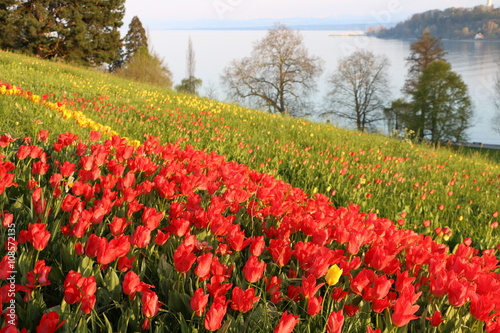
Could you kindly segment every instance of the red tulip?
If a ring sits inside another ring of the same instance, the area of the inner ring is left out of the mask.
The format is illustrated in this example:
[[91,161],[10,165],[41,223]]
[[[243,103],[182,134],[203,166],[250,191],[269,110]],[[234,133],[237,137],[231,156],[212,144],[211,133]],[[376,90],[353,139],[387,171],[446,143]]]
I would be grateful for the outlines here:
[[157,293],[148,290],[143,293],[141,300],[142,304],[142,311],[144,315],[148,318],[150,318],[154,316],[158,313],[159,309],[159,305]]
[[36,332],[39,333],[53,333],[55,332],[64,325],[65,321],[59,322],[59,316],[57,312],[55,311],[51,311],[51,312],[43,314],[38,326],[36,328]]
[[12,142],[14,142],[18,139],[13,139],[10,134],[5,134],[1,136],[0,137],[0,147],[6,147]]
[[334,287],[332,293],[331,291],[331,295],[333,299],[335,302],[339,302],[348,295],[348,292],[343,290],[341,287]]
[[359,309],[359,307],[352,304],[347,304],[343,306],[346,314],[350,317],[354,317],[358,311]]
[[215,331],[219,329],[222,325],[222,321],[226,313],[227,309],[227,304],[224,302],[213,302],[206,314],[204,321],[204,328],[210,331]]
[[96,284],[95,277],[92,276],[88,278],[82,277],[81,278],[81,274],[73,271],[70,271],[67,275],[64,282],[64,300],[69,304],[73,304],[81,301],[81,311],[86,314],[90,313],[94,306],[96,301],[95,293],[97,289]]
[[413,315],[421,306],[412,304],[417,300],[421,293],[414,294],[414,290],[413,285],[409,287],[405,288],[396,301],[394,307],[394,311],[391,317],[394,325],[398,327],[401,327],[406,325],[412,320],[419,318],[420,317]]
[[436,274],[432,276],[431,275],[430,284],[430,289],[433,295],[437,296],[438,297],[442,297],[448,293],[449,288],[449,284],[448,277],[446,271],[439,271],[441,272],[436,272]]
[[326,327],[327,333],[341,333],[342,331],[342,327],[344,323],[344,317],[342,310],[337,312],[333,312],[329,315]]
[[203,288],[198,288],[194,293],[192,299],[191,297],[190,303],[191,309],[195,312],[197,316],[201,317],[203,314],[209,298],[209,295],[204,293]]
[[85,252],[86,256],[92,258],[96,257],[99,253],[101,253],[103,248],[105,247],[107,242],[105,238],[100,237],[95,234],[91,234],[88,239],[85,248]]
[[232,283],[221,283],[227,278],[224,276],[216,275],[218,276],[213,276],[210,278],[210,282],[211,283],[207,284],[207,289],[210,294],[214,299],[221,296],[225,295],[227,291],[231,289],[233,285]]
[[439,326],[445,319],[443,319],[440,311],[436,310],[433,315],[432,317],[426,317],[427,320],[429,320],[431,325],[435,327]]
[[0,280],[4,280],[10,277],[11,276],[11,272],[14,271],[14,266],[15,262],[7,255],[5,255],[0,262]]
[[111,223],[107,223],[113,236],[116,237],[123,235],[127,226],[131,224],[131,222],[126,222],[126,218],[121,218],[114,216]]
[[134,247],[140,248],[144,248],[148,246],[151,240],[151,230],[143,225],[138,225],[140,226],[137,226],[132,237],[131,242]]
[[450,305],[457,307],[463,306],[469,299],[469,290],[467,286],[468,282],[464,280],[453,279],[449,285],[449,291],[448,296]]
[[321,312],[322,308],[322,302],[323,298],[320,296],[318,297],[314,296],[308,299],[307,309],[307,313],[311,316],[314,316]]
[[226,236],[226,239],[228,243],[234,251],[240,251],[250,244],[251,240],[246,238],[244,231],[240,230],[240,226],[237,224],[233,225],[231,225]]
[[273,332],[276,333],[289,333],[293,332],[294,329],[298,322],[300,321],[296,315],[289,313],[286,310],[282,315],[280,321],[276,327]]
[[250,256],[250,257],[246,263],[242,270],[245,278],[248,282],[252,283],[256,282],[261,279],[263,275],[267,265],[263,262],[259,262],[258,258],[255,256]]
[[369,270],[365,268],[364,268],[352,279],[351,284],[351,290],[355,293],[359,295],[361,295],[364,289],[371,284],[375,276],[375,273],[371,270]]
[[137,292],[145,293],[151,290],[149,289],[155,287],[145,283],[141,281],[139,276],[133,271],[129,271],[125,276],[122,284],[123,292],[128,295],[130,299],[134,299]]
[[132,264],[135,257],[128,258],[127,256],[123,256],[118,259],[117,266],[118,270],[125,272],[130,269],[132,268]]
[[386,275],[382,275],[382,276],[375,278],[373,282],[373,287],[370,289],[366,289],[366,299],[374,301],[374,300],[381,299],[385,298],[388,294],[391,288],[393,283],[393,279],[388,279]]
[[27,274],[27,278],[28,282],[29,283],[31,288],[35,288],[37,286],[43,286],[50,285],[51,283],[48,277],[49,274],[51,270],[51,267],[45,265],[45,260],[39,260],[35,265],[34,269],[33,270],[28,272]]
[[29,241],[33,244],[33,246],[37,251],[41,251],[47,246],[51,236],[50,232],[46,229],[46,225],[42,223],[31,224],[31,222],[28,226]]
[[304,276],[302,277],[301,294],[307,299],[313,297],[316,293],[325,283],[321,283],[317,285],[316,284],[317,280],[316,279],[313,275],[309,275],[307,278]]
[[290,246],[290,242],[282,239],[271,239],[269,245],[268,250],[272,256],[274,262],[280,266],[283,267],[288,264],[293,252]]
[[90,131],[89,140],[92,141],[98,141],[101,137],[101,133],[98,131]]
[[62,176],[64,177],[68,177],[72,175],[75,171],[75,169],[76,165],[67,161],[66,161],[61,165],[59,166],[59,170]]
[[148,207],[144,209],[144,212],[141,218],[143,225],[150,229],[151,230],[155,230],[159,225],[164,215],[162,212],[157,212],[155,208],[149,207]]
[[37,161],[32,164],[32,174],[35,175],[43,175],[47,174],[50,169],[50,165],[41,161]]
[[257,236],[252,238],[250,246],[250,251],[251,255],[256,256],[258,256],[257,257],[261,255],[265,247],[265,245],[264,236]]
[[71,212],[77,203],[81,201],[80,198],[74,196],[70,194],[67,194],[65,198],[63,200],[61,204],[61,209],[65,212]]
[[6,211],[4,212],[0,212],[0,218],[2,218],[2,223],[3,227],[8,228],[10,227],[13,222],[13,214],[9,213]]
[[235,287],[232,292],[232,297],[231,308],[236,311],[243,313],[250,311],[253,307],[254,303],[258,301],[261,297],[255,296],[255,289],[251,288],[244,291],[239,287]]
[[155,237],[154,241],[158,246],[162,246],[163,245],[167,242],[170,237],[170,233],[165,233],[160,230],[158,230],[157,234]]
[[205,253],[198,257],[197,260],[197,265],[194,270],[195,275],[197,275],[202,281],[207,279],[209,277],[211,265],[212,264],[213,254],[211,253]]
[[476,297],[471,301],[470,306],[470,310],[472,315],[478,320],[483,321],[487,321],[490,317],[491,312],[495,309],[495,304],[499,304],[493,301],[489,295],[484,295]]
[[29,146],[21,145],[18,149],[16,155],[16,156],[19,160],[23,160],[29,156],[31,151],[31,150]]
[[173,259],[176,270],[181,273],[186,273],[189,271],[196,260],[196,256],[192,252],[193,247],[188,245],[184,244],[179,245],[177,249],[174,252]]
[[121,236],[117,238],[114,238],[108,243],[104,237],[102,243],[102,245],[98,252],[97,258],[97,262],[102,265],[107,265],[113,261],[117,258],[125,256],[130,250],[131,245],[130,240],[130,236]]

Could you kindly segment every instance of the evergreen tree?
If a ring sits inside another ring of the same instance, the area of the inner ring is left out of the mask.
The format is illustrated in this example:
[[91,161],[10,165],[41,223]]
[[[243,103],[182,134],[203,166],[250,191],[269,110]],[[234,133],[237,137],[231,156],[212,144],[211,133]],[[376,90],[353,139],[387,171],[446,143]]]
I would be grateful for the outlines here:
[[43,58],[55,58],[59,57],[86,64],[97,65],[104,63],[110,63],[116,59],[118,49],[120,45],[120,37],[118,29],[122,24],[122,20],[124,13],[124,0],[114,0],[98,1],[82,0],[78,1],[62,0],[57,1],[49,0],[4,0],[0,5],[0,48],[18,51]]
[[78,1],[69,1],[67,6],[64,7],[65,27],[65,51],[67,59],[75,62],[93,65],[100,65],[104,63],[110,64],[117,59],[119,49],[121,46],[119,28],[121,27],[125,9],[124,4],[125,0],[111,0],[103,1],[82,0]]
[[125,50],[125,59],[132,57],[136,53],[139,48],[143,47],[149,50],[146,32],[140,20],[137,16],[134,16],[131,21],[129,25],[129,29],[125,37],[123,42]]
[[412,94],[417,87],[419,78],[427,66],[429,66],[434,60],[443,60],[446,53],[443,49],[441,40],[432,36],[429,29],[425,29],[422,35],[418,39],[417,41],[411,44],[411,52],[410,57],[406,58],[409,69],[406,81],[402,91],[408,94]]
[[45,0],[9,1],[9,0],[0,5],[1,38],[2,42],[0,44],[2,48],[15,50],[45,58],[52,57],[57,54],[60,42],[57,37],[57,27],[58,23],[56,14],[61,6],[61,2]]
[[425,68],[412,95],[413,112],[407,115],[404,121],[408,128],[418,134],[419,138],[431,141],[435,143],[451,141],[456,142],[462,142],[466,140],[466,131],[470,126],[470,122],[473,115],[473,109],[471,100],[469,96],[467,87],[459,75],[451,70],[451,65],[445,61],[438,60],[433,62]]
[[142,23],[138,17],[134,16],[131,21],[128,31],[125,37],[121,40],[121,44],[117,52],[116,60],[109,65],[108,70],[111,72],[115,72],[126,64],[140,48],[144,48],[148,51],[148,46],[147,35]]
[[17,28],[15,24],[16,19],[12,9],[17,5],[18,1],[14,0],[5,0],[0,2],[0,49],[14,49],[15,45]]

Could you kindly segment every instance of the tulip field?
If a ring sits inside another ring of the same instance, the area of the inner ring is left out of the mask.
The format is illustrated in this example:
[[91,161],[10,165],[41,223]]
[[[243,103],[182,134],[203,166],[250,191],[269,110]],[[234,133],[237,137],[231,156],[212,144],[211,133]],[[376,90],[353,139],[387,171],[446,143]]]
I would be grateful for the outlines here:
[[0,252],[0,332],[381,332],[500,332],[500,280],[499,259],[500,163],[480,154],[427,146],[374,134],[363,134],[305,120],[269,114],[119,79],[109,75],[0,51],[0,242],[4,244]]

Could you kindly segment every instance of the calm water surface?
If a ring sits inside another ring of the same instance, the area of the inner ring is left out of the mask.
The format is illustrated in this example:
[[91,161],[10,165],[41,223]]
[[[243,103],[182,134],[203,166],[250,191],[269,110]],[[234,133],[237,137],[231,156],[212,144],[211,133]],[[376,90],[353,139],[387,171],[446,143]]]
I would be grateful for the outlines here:
[[[151,30],[149,37],[156,53],[162,57],[173,73],[175,84],[179,83],[186,75],[186,54],[189,36],[191,37],[196,56],[196,76],[203,80],[202,94],[206,94],[210,91],[215,92],[216,97],[222,101],[226,98],[225,92],[220,89],[220,76],[226,66],[234,59],[239,59],[250,55],[254,42],[265,36],[266,31],[251,31],[161,30]],[[500,53],[500,43],[483,41],[444,41],[444,48],[448,53],[446,57],[451,64],[454,71],[461,75],[467,85],[475,107],[474,126],[469,129],[469,141],[496,144],[500,144],[500,134],[491,130],[490,123],[495,111],[492,102],[493,87]],[[327,80],[336,67],[338,59],[348,55],[358,48],[367,49],[378,55],[386,55],[390,61],[389,73],[393,100],[401,96],[400,90],[404,82],[407,71],[405,58],[409,56],[411,40],[384,40],[371,37],[341,36],[346,32],[338,31],[302,31],[305,44],[311,54],[323,58],[325,71],[318,81],[318,92],[311,97],[318,110],[322,110],[324,98],[327,92]],[[343,124],[332,119],[333,123]]]

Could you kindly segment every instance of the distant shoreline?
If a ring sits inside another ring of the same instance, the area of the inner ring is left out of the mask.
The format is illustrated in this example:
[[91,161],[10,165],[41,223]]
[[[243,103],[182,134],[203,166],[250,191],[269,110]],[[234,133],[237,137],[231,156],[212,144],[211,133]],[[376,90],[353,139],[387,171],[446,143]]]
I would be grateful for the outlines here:
[[[485,42],[492,43],[496,43],[500,42],[500,39],[470,39],[472,38],[464,39],[463,39],[441,38],[441,40],[445,42],[448,41],[469,42],[478,42],[480,43]],[[377,38],[385,40],[400,40],[413,41],[418,39],[418,37],[397,38],[395,37],[381,37],[374,35],[369,34],[365,34],[365,36]]]

